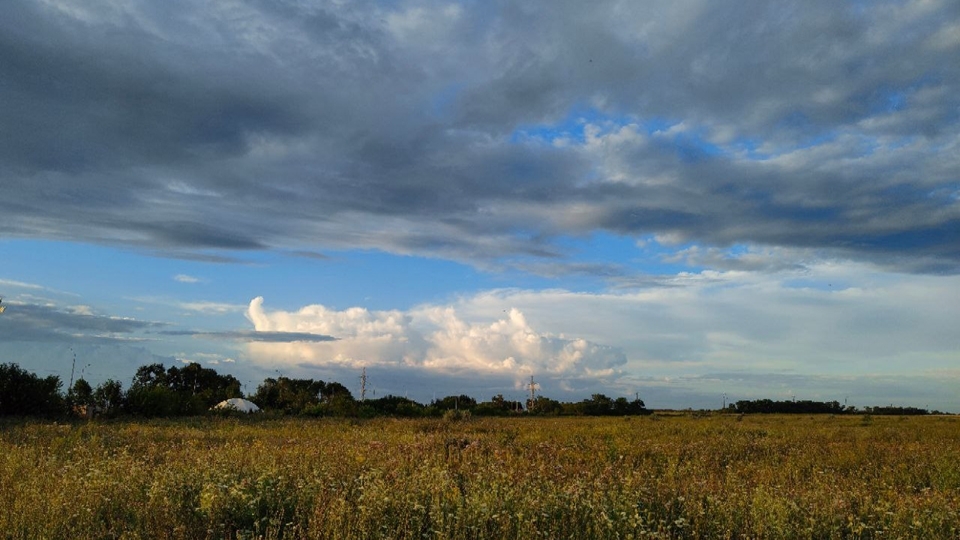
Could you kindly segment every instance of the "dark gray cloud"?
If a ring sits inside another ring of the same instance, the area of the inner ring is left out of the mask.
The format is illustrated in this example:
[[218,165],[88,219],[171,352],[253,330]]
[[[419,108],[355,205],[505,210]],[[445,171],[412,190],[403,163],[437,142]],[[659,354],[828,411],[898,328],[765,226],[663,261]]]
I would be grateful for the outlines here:
[[301,250],[298,250],[287,253],[291,256],[303,258],[307,259],[322,260],[330,260],[331,257],[322,253],[313,251]]
[[[347,5],[247,1],[229,4],[189,2],[65,3],[12,0],[0,21],[0,148],[0,180],[5,206],[0,235],[124,244],[176,256],[231,261],[233,251],[271,249],[303,252],[363,248],[445,257],[493,267],[507,259],[532,271],[554,272],[565,253],[556,238],[599,230],[630,236],[661,234],[718,247],[744,243],[821,250],[911,272],[960,272],[960,38],[960,5],[952,1],[841,3],[826,0],[777,2],[509,3],[360,2]],[[572,270],[596,269],[603,275],[617,270],[600,260]],[[550,144],[565,131],[568,144]]]
[[551,263],[541,263],[519,264],[515,267],[520,270],[551,278],[573,276],[601,276],[608,279],[615,280],[625,278],[625,271],[620,265],[614,264],[590,263],[569,263],[565,262]]
[[8,304],[0,322],[0,337],[1,341],[93,343],[125,342],[143,339],[141,332],[165,327],[163,323],[126,318],[112,317],[94,314],[83,308],[68,310],[48,305],[28,304]]
[[190,336],[213,339],[235,340],[249,342],[280,343],[305,342],[319,342],[338,341],[336,337],[325,335],[300,332],[265,331],[212,331],[190,330],[169,330],[156,333],[169,336]]

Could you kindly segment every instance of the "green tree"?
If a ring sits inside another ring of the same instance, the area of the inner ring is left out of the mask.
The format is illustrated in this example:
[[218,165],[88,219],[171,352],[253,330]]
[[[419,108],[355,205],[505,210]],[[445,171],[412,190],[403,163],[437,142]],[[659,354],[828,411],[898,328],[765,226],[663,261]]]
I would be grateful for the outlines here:
[[402,417],[419,417],[424,415],[424,406],[413,400],[399,396],[389,395],[376,399],[364,401],[364,406],[371,408],[375,415],[380,415]]
[[559,415],[563,410],[563,406],[560,402],[541,395],[536,397],[532,404],[528,404],[528,410],[531,414],[540,415]]
[[166,382],[168,387],[180,396],[182,412],[186,414],[201,414],[223,400],[242,396],[240,381],[231,375],[221,375],[212,369],[204,368],[197,363],[191,363],[182,368],[172,367],[166,371]]
[[431,406],[440,411],[453,410],[473,410],[477,405],[476,400],[469,396],[465,395],[450,395],[434,401]]
[[142,366],[137,369],[131,385],[131,389],[143,387],[166,386],[166,371],[162,363],[156,363]]
[[16,363],[0,364],[0,415],[49,416],[63,414],[65,410],[63,398],[60,393],[61,383],[59,377],[51,375],[45,378],[41,378],[21,368]]
[[603,394],[593,394],[589,400],[584,400],[583,403],[584,414],[597,416],[610,415],[614,413],[614,401],[610,398]]
[[220,375],[215,370],[204,368],[196,363],[191,363],[182,368],[174,366],[168,369],[158,363],[139,367],[135,375],[126,399],[128,410],[133,413],[148,416],[168,416],[201,414],[220,401],[242,395],[240,381],[230,375]]
[[491,398],[490,402],[483,402],[479,404],[474,408],[473,413],[480,416],[507,416],[523,410],[523,406],[520,402],[507,400],[500,393]]
[[179,395],[168,388],[160,385],[152,386],[131,386],[126,398],[127,411],[133,414],[148,417],[168,417],[180,415],[182,410]]
[[112,379],[109,379],[97,386],[93,393],[93,402],[100,410],[108,414],[117,410],[124,402],[125,396],[120,382]]
[[315,415],[319,411],[318,407],[322,402],[326,404],[339,403],[345,398],[352,402],[352,397],[347,389],[338,383],[325,383],[321,381],[310,379],[293,379],[282,376],[276,379],[267,378],[258,388],[252,399],[263,409],[280,411],[286,414],[299,414],[307,412]]
[[68,393],[68,400],[72,405],[87,406],[92,405],[94,401],[93,396],[94,391],[90,384],[85,379],[81,378],[76,380],[73,386]]

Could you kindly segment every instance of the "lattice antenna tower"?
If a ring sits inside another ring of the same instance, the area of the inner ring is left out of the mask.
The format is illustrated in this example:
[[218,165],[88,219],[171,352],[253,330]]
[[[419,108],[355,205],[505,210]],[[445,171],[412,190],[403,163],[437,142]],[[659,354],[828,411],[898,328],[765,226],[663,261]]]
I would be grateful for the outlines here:
[[366,370],[363,366],[362,371],[360,378],[361,385],[360,398],[361,401],[365,401],[366,387],[367,379]]
[[72,354],[72,365],[71,369],[70,382],[68,388],[68,392],[73,386],[73,381],[75,369],[76,359],[76,355],[75,351],[74,351],[71,346],[70,350]]
[[531,412],[534,407],[536,384],[532,375],[531,374],[529,383],[530,399],[530,404],[528,408]]

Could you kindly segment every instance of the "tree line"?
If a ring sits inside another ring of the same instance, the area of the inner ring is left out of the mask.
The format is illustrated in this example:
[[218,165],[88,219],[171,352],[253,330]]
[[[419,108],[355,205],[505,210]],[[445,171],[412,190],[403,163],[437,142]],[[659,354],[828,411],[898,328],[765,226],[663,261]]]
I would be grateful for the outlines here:
[[[482,403],[467,395],[447,396],[425,404],[403,397],[390,395],[374,399],[358,400],[339,382],[283,377],[265,379],[252,395],[245,396],[240,381],[231,375],[223,375],[196,363],[167,367],[159,363],[139,366],[128,389],[113,378],[93,387],[82,377],[63,393],[63,382],[56,376],[39,377],[14,363],[0,364],[0,416],[31,416],[52,418],[68,416],[91,416],[172,417],[208,414],[214,405],[231,398],[248,398],[269,414],[364,418],[380,416],[407,417],[544,415],[593,416],[647,415],[652,413],[640,399],[612,398],[600,393],[578,402],[561,402],[541,395],[523,402],[510,400],[499,394]],[[944,414],[914,407],[883,406],[860,409],[843,405],[836,401],[826,402],[806,400],[778,401],[760,399],[738,401],[729,405],[724,412],[743,414],[836,414],[911,415]]]
[[728,406],[728,412],[744,414],[769,414],[773,413],[782,414],[860,414],[883,415],[912,415],[945,414],[937,410],[931,411],[916,407],[888,406],[866,407],[861,410],[853,406],[842,405],[837,401],[825,402],[806,400],[775,401],[768,399],[759,399],[757,400],[741,400]]
[[121,382],[111,379],[93,387],[81,377],[64,393],[62,381],[56,376],[39,377],[14,363],[0,364],[0,416],[35,416],[52,418],[70,415],[88,416],[175,417],[208,414],[215,405],[227,399],[246,397],[269,414],[341,417],[435,417],[448,416],[573,415],[606,416],[642,415],[651,413],[641,399],[611,398],[599,393],[579,402],[561,402],[541,395],[525,402],[509,400],[499,394],[482,403],[467,395],[451,395],[423,404],[405,397],[391,395],[358,401],[346,387],[338,382],[284,377],[266,378],[252,395],[245,396],[240,381],[231,375],[223,375],[195,363],[167,368],[161,363],[139,366],[128,389],[124,390]]

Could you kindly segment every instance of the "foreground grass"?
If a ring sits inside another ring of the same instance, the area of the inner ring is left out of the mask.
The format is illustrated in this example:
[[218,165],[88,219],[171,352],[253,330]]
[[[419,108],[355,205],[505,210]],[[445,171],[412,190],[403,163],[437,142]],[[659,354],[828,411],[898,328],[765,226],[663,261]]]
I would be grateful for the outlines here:
[[0,531],[5,538],[867,538],[960,538],[960,418],[758,417],[653,417],[637,418],[520,418],[465,421],[411,420],[336,421],[208,419],[163,422],[75,424],[8,423],[0,425]]

